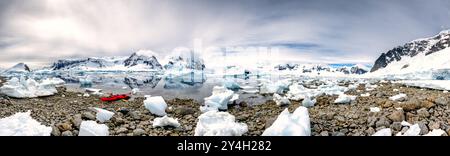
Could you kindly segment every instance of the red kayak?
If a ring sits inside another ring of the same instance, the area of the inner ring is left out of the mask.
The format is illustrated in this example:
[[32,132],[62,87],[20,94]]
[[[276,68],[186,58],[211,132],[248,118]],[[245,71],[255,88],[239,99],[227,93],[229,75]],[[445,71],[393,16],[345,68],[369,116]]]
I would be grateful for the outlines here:
[[105,102],[111,102],[121,100],[126,100],[130,99],[130,96],[125,94],[120,94],[118,95],[114,95],[107,97],[100,98],[100,100],[104,101]]

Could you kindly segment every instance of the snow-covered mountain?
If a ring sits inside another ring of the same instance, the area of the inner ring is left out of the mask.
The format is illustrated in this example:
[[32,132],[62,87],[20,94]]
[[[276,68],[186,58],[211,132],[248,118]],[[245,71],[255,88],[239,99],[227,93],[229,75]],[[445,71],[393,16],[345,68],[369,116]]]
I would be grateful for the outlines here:
[[358,64],[350,66],[333,67],[333,66],[326,64],[298,64],[288,63],[286,64],[282,64],[275,66],[275,70],[284,71],[288,70],[289,71],[293,71],[303,73],[330,73],[349,74],[357,74],[359,75],[367,73],[369,70],[368,66]]
[[29,72],[31,71],[27,64],[23,63],[19,63],[13,66],[14,67],[9,68],[4,71],[6,73],[12,73],[12,72],[16,73]]
[[438,35],[428,38],[418,39],[408,43],[402,46],[397,47],[387,52],[382,54],[376,61],[371,71],[373,73],[382,75],[393,74],[402,74],[422,72],[426,72],[444,69],[450,69],[450,30],[440,32]]
[[168,61],[166,65],[164,65],[164,68],[167,70],[176,70],[189,69],[200,70],[204,70],[206,66],[205,65],[204,60],[197,56],[196,56],[192,53],[177,53],[179,54],[174,54],[168,57]]
[[149,51],[142,50],[135,53],[128,57],[95,57],[79,59],[69,59],[59,60],[52,65],[51,68],[53,70],[70,70],[93,71],[157,71],[162,70],[162,65],[158,61],[156,57]]
[[147,70],[162,70],[162,65],[160,64],[152,51],[145,50],[141,50],[137,52],[132,54],[130,57],[125,60],[124,59],[123,65],[128,68],[135,68]]

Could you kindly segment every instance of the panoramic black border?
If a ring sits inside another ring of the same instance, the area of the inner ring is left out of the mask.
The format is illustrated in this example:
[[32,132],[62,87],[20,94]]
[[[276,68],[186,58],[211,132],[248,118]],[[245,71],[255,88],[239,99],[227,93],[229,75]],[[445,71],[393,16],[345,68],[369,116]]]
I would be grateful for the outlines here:
[[[37,154],[35,153],[64,155],[68,154],[81,155],[91,155],[96,154],[100,156],[105,156],[110,154],[127,156],[136,155],[159,155],[182,154],[209,155],[222,154],[269,154],[290,153],[293,155],[319,155],[328,153],[333,155],[337,154],[354,155],[387,155],[398,154],[400,155],[417,154],[422,151],[428,155],[441,152],[446,153],[450,144],[450,137],[183,137],[169,137],[158,136],[154,137],[0,137],[2,150],[11,150],[11,152],[18,153],[30,152],[30,154]],[[202,142],[211,143],[215,145],[220,145],[222,141],[271,141],[270,151],[263,150],[259,151],[243,150],[223,151],[218,148],[213,148],[207,153],[204,151],[181,151],[177,150],[178,143],[181,143],[185,141],[201,143]],[[62,153],[53,151],[59,149]]]

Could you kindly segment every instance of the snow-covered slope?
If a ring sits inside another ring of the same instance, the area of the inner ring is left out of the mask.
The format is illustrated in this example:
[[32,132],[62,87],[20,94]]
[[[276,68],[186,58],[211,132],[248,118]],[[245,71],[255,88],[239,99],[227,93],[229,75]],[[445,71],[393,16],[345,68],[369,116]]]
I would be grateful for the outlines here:
[[5,70],[4,72],[14,72],[18,73],[23,72],[30,72],[30,68],[24,63],[19,63],[14,66],[10,68]]
[[149,51],[141,50],[128,57],[95,57],[80,59],[71,59],[59,60],[52,65],[50,69],[57,70],[70,70],[93,71],[157,71],[162,70],[162,67],[155,56]]
[[433,76],[432,72],[443,69],[450,69],[450,31],[446,30],[441,32],[437,35],[429,38],[419,39],[405,44],[405,45],[397,47],[387,52],[382,54],[376,61],[371,71],[375,75],[394,75],[414,73],[425,73]]

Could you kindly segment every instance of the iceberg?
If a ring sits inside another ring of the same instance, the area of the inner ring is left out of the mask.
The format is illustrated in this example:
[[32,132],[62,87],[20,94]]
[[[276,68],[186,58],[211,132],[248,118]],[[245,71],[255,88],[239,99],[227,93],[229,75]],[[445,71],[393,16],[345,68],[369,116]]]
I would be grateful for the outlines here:
[[166,115],[167,116],[156,118],[154,119],[153,123],[153,127],[164,127],[169,126],[174,127],[176,128],[180,126],[180,124],[177,119],[176,119],[169,117]]
[[247,132],[248,128],[246,124],[244,123],[239,123],[235,122],[235,117],[227,112],[209,111],[205,113],[204,113],[198,117],[198,121],[195,130],[195,136],[240,136]]
[[167,108],[168,107],[163,97],[159,96],[152,97],[148,95],[146,96],[146,100],[144,100],[144,104],[145,108],[149,110],[152,114],[159,116],[165,116],[167,113],[165,111]]
[[109,131],[107,125],[103,124],[98,124],[94,121],[82,121],[81,125],[80,126],[79,136],[109,136]]
[[306,107],[301,106],[295,110],[294,113],[290,114],[287,108],[282,112],[271,126],[265,130],[262,136],[311,136],[310,121],[308,110]]
[[30,115],[32,111],[28,111],[24,113],[17,113],[11,116],[4,118],[0,119],[0,136],[50,136],[52,129],[53,128],[49,127],[43,125],[37,121],[33,119]]
[[39,97],[50,96],[55,94],[59,91],[57,91],[55,86],[53,83],[45,82],[41,83],[37,82],[33,79],[29,79],[25,80],[24,76],[19,79],[15,77],[8,81],[1,87],[0,88],[0,93],[2,93],[10,97],[19,98],[34,98]]

